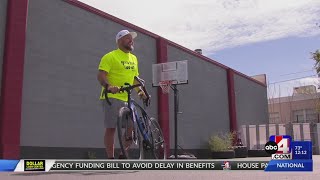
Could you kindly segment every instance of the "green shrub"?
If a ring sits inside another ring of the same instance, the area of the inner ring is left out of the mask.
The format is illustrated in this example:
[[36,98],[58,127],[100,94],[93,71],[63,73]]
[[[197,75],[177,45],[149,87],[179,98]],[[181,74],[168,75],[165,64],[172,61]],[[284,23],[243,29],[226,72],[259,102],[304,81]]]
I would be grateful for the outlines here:
[[88,158],[91,159],[96,159],[96,153],[94,152],[90,152],[89,150],[88,154]]
[[214,135],[210,137],[209,142],[209,147],[211,151],[216,152],[230,150],[232,150],[233,141],[235,133],[231,132],[229,133],[217,135]]

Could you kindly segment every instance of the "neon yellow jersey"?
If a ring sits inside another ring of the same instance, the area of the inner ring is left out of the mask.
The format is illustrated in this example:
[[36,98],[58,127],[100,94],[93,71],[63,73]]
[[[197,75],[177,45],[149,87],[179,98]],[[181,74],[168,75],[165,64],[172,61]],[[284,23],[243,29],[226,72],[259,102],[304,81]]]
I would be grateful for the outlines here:
[[[134,82],[134,77],[139,75],[138,66],[138,61],[135,55],[134,55],[130,53],[126,53],[119,49],[116,49],[103,56],[100,62],[98,70],[102,70],[108,72],[107,79],[110,85],[119,87],[124,86],[124,83],[128,82],[131,86]],[[126,92],[122,92],[124,93],[115,93],[117,94],[108,93],[108,97],[111,98],[115,98],[123,101],[127,101],[128,97]],[[103,94],[104,88],[103,86],[100,95],[100,99],[105,99],[104,95]]]

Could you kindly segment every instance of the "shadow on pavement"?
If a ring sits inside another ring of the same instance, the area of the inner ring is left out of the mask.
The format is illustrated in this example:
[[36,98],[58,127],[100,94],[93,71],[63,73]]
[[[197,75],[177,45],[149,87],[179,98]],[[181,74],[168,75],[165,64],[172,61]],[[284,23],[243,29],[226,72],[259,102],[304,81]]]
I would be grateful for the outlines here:
[[81,175],[85,176],[92,175],[100,175],[123,174],[130,174],[140,172],[138,171],[105,171],[103,172],[31,172],[19,173],[11,174],[11,176],[33,176],[50,175],[56,174],[73,175]]

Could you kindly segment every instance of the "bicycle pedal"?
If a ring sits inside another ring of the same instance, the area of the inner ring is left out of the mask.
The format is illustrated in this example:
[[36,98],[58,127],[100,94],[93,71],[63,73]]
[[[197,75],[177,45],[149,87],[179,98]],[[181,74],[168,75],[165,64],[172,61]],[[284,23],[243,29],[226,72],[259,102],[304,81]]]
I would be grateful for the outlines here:
[[143,146],[145,150],[150,150],[151,149],[151,145],[150,147],[149,143],[147,143],[144,139],[143,141]]

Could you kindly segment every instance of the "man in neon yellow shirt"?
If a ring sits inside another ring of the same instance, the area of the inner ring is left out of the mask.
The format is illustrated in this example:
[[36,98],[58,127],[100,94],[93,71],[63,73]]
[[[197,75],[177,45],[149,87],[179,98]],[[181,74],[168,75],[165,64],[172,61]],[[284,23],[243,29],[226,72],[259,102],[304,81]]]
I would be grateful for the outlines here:
[[[139,75],[138,66],[138,61],[135,55],[130,52],[134,50],[134,44],[133,39],[137,36],[137,32],[130,32],[127,30],[121,30],[116,36],[116,42],[118,46],[118,49],[112,51],[103,56],[101,60],[99,65],[98,80],[102,87],[100,98],[102,100],[104,112],[104,123],[105,129],[104,142],[108,158],[113,159],[114,157],[114,137],[118,114],[120,108],[126,105],[123,103],[127,101],[127,93],[118,93],[120,87],[124,85],[124,83],[136,84],[137,83],[134,79],[134,77]],[[108,93],[108,99],[109,97],[112,104],[110,107],[106,102],[103,93],[103,92],[106,87],[111,93]],[[142,89],[136,88],[139,96],[145,99],[147,98]],[[128,143],[126,149],[128,149],[130,145]],[[118,157],[121,158],[121,155]]]

